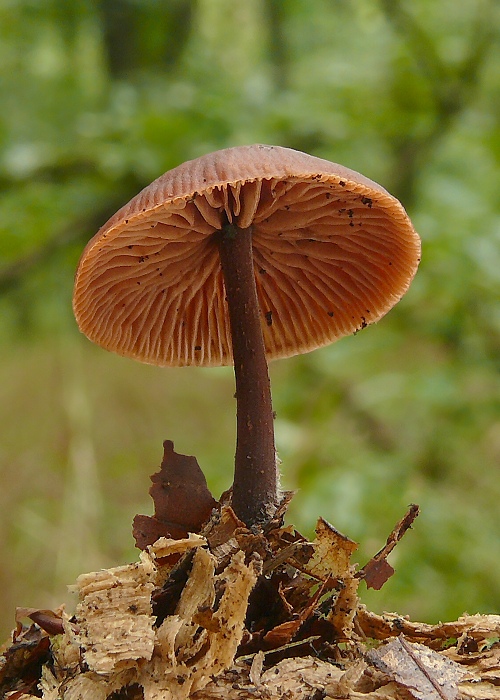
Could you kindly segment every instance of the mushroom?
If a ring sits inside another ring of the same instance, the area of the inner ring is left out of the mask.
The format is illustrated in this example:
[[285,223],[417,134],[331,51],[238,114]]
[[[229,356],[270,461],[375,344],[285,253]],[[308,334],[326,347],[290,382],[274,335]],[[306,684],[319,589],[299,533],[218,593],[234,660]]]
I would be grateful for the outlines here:
[[86,245],[77,270],[73,306],[80,330],[103,348],[158,366],[215,365],[234,364],[237,407],[237,438],[232,503],[236,515],[248,525],[263,523],[271,517],[279,502],[271,393],[267,361],[313,350],[379,320],[404,295],[415,273],[420,259],[420,240],[401,204],[381,186],[343,166],[288,148],[260,145],[223,149],[180,165],[155,180],[115,214]]

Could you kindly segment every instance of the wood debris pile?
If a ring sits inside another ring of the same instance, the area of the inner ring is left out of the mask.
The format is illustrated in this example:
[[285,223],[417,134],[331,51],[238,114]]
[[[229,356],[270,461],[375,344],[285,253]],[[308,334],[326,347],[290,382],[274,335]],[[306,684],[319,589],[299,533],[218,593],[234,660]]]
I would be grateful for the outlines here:
[[[358,589],[361,580],[373,588],[380,588],[393,571],[386,558],[414,521],[419,509],[412,507],[391,533],[385,546],[360,570],[351,560],[358,545],[321,518],[312,543],[283,522],[288,496],[273,521],[262,528],[247,529],[225,502],[217,503],[205,524],[182,523],[180,517],[160,517],[163,496],[156,496],[154,517],[140,516],[134,532],[142,550],[137,563],[80,576],[73,588],[79,599],[72,617],[61,610],[18,610],[18,626],[0,658],[0,697],[15,700],[175,700],[211,698],[314,700],[330,698],[444,700],[463,698],[500,699],[500,616],[464,616],[455,622],[436,625],[418,624],[396,614],[374,615],[359,602]],[[212,501],[202,487],[198,523]],[[175,530],[175,536],[160,535],[165,527]],[[155,474],[156,494],[164,490]],[[178,459],[169,445],[165,453]],[[20,621],[27,617],[34,623],[27,626]],[[188,526],[200,530],[188,535]]]

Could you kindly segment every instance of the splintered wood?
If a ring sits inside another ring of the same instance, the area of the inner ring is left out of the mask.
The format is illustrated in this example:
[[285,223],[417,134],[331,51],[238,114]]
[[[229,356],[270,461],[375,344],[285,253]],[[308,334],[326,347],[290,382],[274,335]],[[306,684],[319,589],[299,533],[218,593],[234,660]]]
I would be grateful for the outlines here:
[[[80,598],[73,621],[65,620],[65,633],[53,647],[54,664],[44,668],[41,686],[46,700],[104,700],[125,686],[140,688],[144,700],[181,700],[202,687],[232,664],[243,630],[249,595],[262,568],[258,556],[245,565],[244,552],[238,551],[221,573],[215,574],[215,558],[202,546],[207,543],[202,537],[192,536],[183,540],[161,540],[147,552],[143,552],[138,563],[79,577],[75,588]],[[161,577],[156,562],[157,555],[164,556],[194,550],[191,570],[174,614],[167,616],[156,629],[151,606],[151,596]]]
[[[465,615],[456,621],[434,625],[413,622],[398,614],[374,614],[358,601],[358,588],[362,580],[376,589],[393,570],[385,558],[411,524],[415,508],[397,524],[386,545],[360,570],[350,561],[358,545],[321,518],[318,522],[315,539],[310,543],[292,527],[277,521],[265,531],[249,530],[236,517],[229,506],[222,505],[200,533],[176,539],[162,537],[142,551],[138,563],[80,576],[73,588],[78,597],[74,617],[59,611],[19,609],[13,642],[0,657],[0,697],[15,700],[211,700],[308,700],[312,698],[366,700],[500,700],[500,615]],[[28,627],[20,623],[26,616],[36,623]]]
[[105,674],[134,667],[139,660],[149,660],[153,653],[155,637],[151,607],[151,595],[154,589],[152,560],[142,554],[140,563],[80,576],[76,585],[80,599],[76,609],[75,640],[81,648],[84,661],[92,672]]

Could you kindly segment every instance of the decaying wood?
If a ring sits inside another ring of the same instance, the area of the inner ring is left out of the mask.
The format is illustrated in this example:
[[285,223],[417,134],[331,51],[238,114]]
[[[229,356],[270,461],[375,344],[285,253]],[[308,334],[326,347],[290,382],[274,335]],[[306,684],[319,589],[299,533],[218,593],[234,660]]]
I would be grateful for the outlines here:
[[402,634],[407,638],[413,641],[423,641],[428,644],[441,646],[445,640],[456,638],[461,639],[467,638],[479,642],[491,637],[497,636],[500,629],[500,615],[463,615],[457,621],[441,623],[434,625],[411,621],[407,617],[392,613],[386,613],[379,615],[371,612],[363,605],[359,603],[357,611],[356,620],[364,635],[368,638],[382,640]]
[[266,533],[247,530],[225,507],[202,533],[178,539],[161,538],[142,552],[137,563],[80,576],[73,588],[79,599],[72,617],[62,611],[19,610],[37,623],[27,627],[19,626],[0,660],[0,696],[14,700],[181,700],[259,700],[365,699],[370,700],[429,700],[500,699],[500,615],[465,615],[455,622],[430,625],[414,622],[395,614],[375,615],[359,602],[357,591],[361,579],[350,559],[357,545],[323,520],[318,521],[315,540],[309,543],[292,528],[278,525]]
[[[147,553],[142,552],[139,563],[79,577],[76,586],[79,599],[74,620],[65,619],[65,632],[53,646],[53,668],[44,667],[41,686],[44,698],[52,700],[63,697],[69,700],[104,700],[126,686],[136,686],[141,689],[145,700],[159,700],[165,698],[180,700],[189,696],[231,665],[242,636],[249,595],[260,571],[260,561],[256,558],[246,565],[242,551],[237,552],[220,574],[215,573],[216,559],[202,545],[207,543],[202,537],[183,541],[186,549],[194,549],[191,572],[180,598],[174,615],[167,616],[161,625],[156,628],[151,605],[151,595],[158,582],[157,555],[166,556],[179,549],[179,540],[161,540]],[[217,609],[212,611],[216,596],[220,596]],[[204,624],[196,620],[200,614]]]

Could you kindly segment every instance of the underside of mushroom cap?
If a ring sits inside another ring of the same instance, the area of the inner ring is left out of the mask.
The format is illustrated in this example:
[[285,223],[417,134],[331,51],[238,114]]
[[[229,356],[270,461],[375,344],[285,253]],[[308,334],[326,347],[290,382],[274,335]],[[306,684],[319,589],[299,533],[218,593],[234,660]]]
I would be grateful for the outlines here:
[[266,352],[269,359],[310,351],[379,320],[405,293],[418,267],[421,242],[401,204],[376,183],[342,166],[287,148],[256,145],[222,150],[188,162],[164,174],[138,194],[101,228],[84,250],[75,280],[74,309],[79,328],[92,340],[107,349],[152,364],[167,366],[232,364],[230,329],[218,248],[213,234],[228,222],[252,230],[254,265]]

